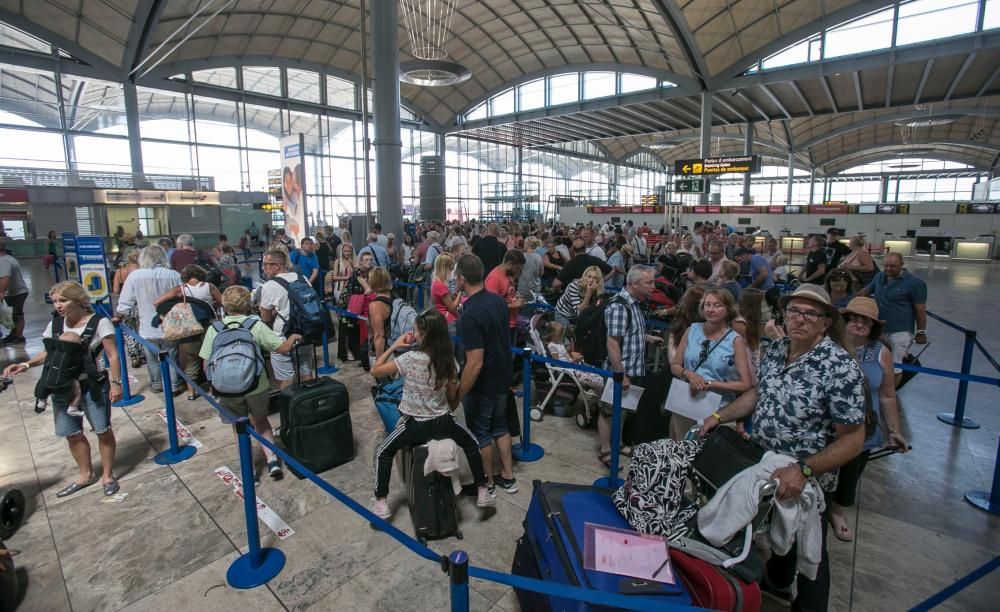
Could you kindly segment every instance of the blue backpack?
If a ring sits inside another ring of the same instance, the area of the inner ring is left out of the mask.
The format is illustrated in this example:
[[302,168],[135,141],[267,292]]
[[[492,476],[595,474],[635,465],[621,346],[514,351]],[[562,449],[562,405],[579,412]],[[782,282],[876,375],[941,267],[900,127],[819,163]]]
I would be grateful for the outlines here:
[[400,376],[390,381],[379,384],[374,390],[376,409],[383,422],[387,433],[394,430],[400,418],[399,406],[402,396],[405,377]]
[[207,364],[206,375],[217,394],[226,397],[241,396],[255,389],[261,376],[266,370],[261,350],[251,332],[253,326],[260,321],[256,316],[249,316],[241,323],[225,324],[221,321],[213,321],[212,326],[216,332]]
[[281,285],[287,292],[289,299],[289,314],[284,326],[284,333],[286,337],[294,333],[301,334],[305,343],[316,344],[321,342],[322,334],[326,328],[328,316],[322,303],[316,291],[305,279],[301,274],[297,274],[297,280],[290,282],[278,276],[272,279]]

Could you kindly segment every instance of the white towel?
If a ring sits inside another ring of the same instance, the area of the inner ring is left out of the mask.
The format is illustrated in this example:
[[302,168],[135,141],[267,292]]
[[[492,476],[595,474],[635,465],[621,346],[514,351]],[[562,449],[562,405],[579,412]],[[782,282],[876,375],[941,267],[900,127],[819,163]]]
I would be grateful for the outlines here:
[[425,477],[432,472],[437,472],[451,479],[455,494],[459,494],[461,490],[459,452],[459,448],[451,438],[441,440],[432,440],[427,443],[428,453],[423,469]]

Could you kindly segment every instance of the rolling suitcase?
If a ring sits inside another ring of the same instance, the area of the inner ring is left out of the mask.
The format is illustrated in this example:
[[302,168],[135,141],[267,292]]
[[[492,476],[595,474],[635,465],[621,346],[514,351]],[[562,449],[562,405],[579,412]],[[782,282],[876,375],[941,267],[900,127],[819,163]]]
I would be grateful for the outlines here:
[[[299,381],[281,391],[277,399],[281,422],[279,432],[282,444],[286,450],[307,468],[317,474],[338,465],[351,461],[355,455],[352,424],[349,412],[350,400],[346,386],[338,381],[324,377],[303,382]],[[297,357],[293,357],[293,363],[298,377]],[[300,479],[306,477],[292,469],[293,473]]]
[[677,550],[671,550],[671,562],[690,592],[694,605],[704,608],[729,612],[757,612],[761,605],[761,592],[757,582],[746,582],[731,574],[707,562],[687,555]]
[[457,505],[451,479],[436,472],[424,475],[423,467],[427,457],[428,447],[425,443],[419,446],[405,448],[401,451],[403,471],[407,488],[407,501],[415,534],[420,542],[426,544],[427,540],[447,538],[453,536],[460,540],[464,537],[458,527]]
[[[674,584],[654,583],[614,574],[583,569],[584,523],[624,529],[632,529],[611,502],[611,491],[582,485],[535,482],[533,486],[533,494],[524,524],[526,532],[518,541],[512,568],[513,574],[569,585],[628,595],[644,603],[682,605],[691,605],[692,599],[681,579]],[[572,611],[581,612],[596,609],[592,605],[580,601],[549,596],[525,590],[515,589],[522,612]]]

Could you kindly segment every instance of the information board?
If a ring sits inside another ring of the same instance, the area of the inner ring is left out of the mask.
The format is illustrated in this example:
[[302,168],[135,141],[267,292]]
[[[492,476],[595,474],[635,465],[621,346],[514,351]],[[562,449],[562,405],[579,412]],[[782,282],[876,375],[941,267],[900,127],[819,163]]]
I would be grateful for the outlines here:
[[93,236],[82,236],[76,238],[76,256],[78,260],[80,281],[91,297],[92,302],[97,302],[107,298],[109,294],[105,252],[102,238]]
[[742,156],[702,158],[675,161],[675,173],[683,175],[713,175],[731,173],[755,173],[761,171],[761,157],[757,155]]
[[70,232],[64,232],[61,237],[64,254],[64,267],[67,280],[80,280],[76,249],[76,235]]

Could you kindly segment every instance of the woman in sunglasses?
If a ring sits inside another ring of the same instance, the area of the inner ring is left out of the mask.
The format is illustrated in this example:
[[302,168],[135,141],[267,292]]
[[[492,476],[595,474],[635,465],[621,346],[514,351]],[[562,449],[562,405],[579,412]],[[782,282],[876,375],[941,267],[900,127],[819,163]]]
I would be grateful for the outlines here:
[[830,296],[831,301],[836,308],[841,309],[845,308],[852,298],[855,291],[853,280],[850,273],[845,270],[840,268],[836,268],[830,272],[825,281],[825,287]]
[[[706,291],[700,303],[700,312],[704,322],[693,322],[683,336],[671,361],[671,373],[689,383],[692,395],[705,392],[712,392],[721,394],[720,409],[752,387],[751,375],[745,340],[730,327],[738,314],[734,299],[725,289],[713,288]],[[687,431],[694,425],[694,421],[675,413],[671,415],[671,435]]]
[[880,320],[877,303],[873,298],[859,297],[851,300],[840,312],[846,323],[846,342],[855,352],[855,357],[864,373],[877,426],[873,434],[866,439],[863,452],[841,467],[836,491],[833,497],[830,518],[834,536],[843,541],[853,541],[854,534],[848,524],[845,510],[854,504],[860,478],[870,452],[885,445],[896,447],[901,452],[907,452],[907,441],[900,433],[899,413],[895,391],[891,350],[881,342],[884,321]]

